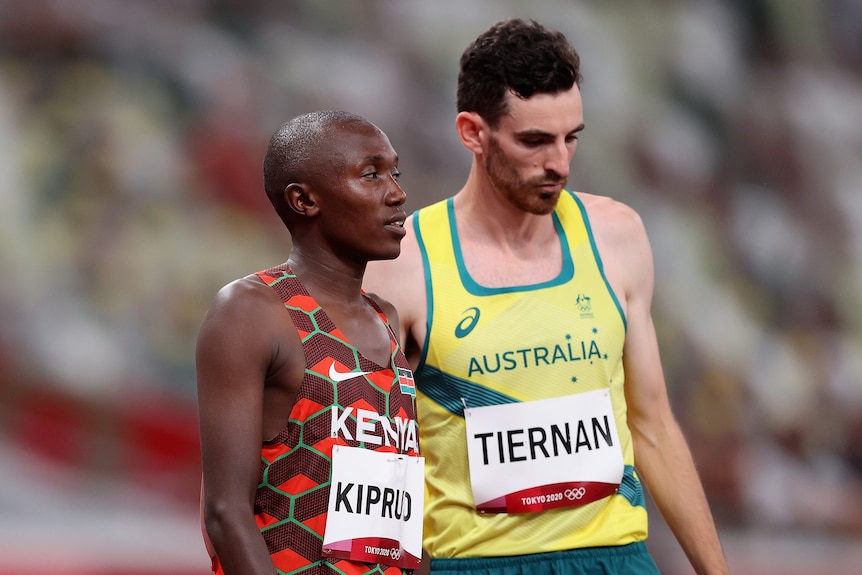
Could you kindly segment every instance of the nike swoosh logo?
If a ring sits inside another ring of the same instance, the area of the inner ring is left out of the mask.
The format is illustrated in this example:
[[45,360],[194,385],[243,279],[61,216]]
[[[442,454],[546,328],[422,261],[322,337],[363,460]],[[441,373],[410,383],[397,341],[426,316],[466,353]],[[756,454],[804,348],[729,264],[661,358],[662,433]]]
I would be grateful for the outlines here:
[[335,361],[334,359],[330,366],[329,371],[329,378],[336,382],[341,382],[353,378],[369,374],[370,372],[358,371],[360,372],[339,372],[336,368]]

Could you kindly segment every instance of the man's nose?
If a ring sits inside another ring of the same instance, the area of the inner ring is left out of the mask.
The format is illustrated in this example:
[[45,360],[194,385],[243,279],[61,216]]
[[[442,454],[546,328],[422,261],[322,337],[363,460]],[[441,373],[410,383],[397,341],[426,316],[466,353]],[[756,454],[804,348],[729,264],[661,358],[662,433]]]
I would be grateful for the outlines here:
[[568,178],[572,158],[574,150],[569,148],[565,141],[562,141],[548,148],[548,154],[544,166],[547,171],[555,173],[562,178]]
[[393,174],[390,176],[394,185],[391,188],[390,192],[387,197],[387,202],[393,205],[401,205],[405,203],[407,198],[406,193]]

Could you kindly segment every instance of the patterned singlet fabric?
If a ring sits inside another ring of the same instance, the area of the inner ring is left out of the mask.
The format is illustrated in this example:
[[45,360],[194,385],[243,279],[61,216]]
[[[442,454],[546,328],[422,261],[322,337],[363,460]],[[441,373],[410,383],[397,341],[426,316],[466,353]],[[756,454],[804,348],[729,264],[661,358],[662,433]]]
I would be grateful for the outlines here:
[[[349,575],[378,574],[395,575],[404,572],[398,567],[322,557],[322,544],[327,515],[332,466],[332,451],[335,444],[392,452],[414,456],[419,454],[413,381],[404,377],[409,374],[407,362],[390,328],[391,356],[390,365],[380,366],[364,357],[339,330],[285,263],[256,274],[278,294],[298,331],[306,357],[305,374],[287,425],[274,439],[265,442],[261,450],[262,468],[255,503],[256,520],[279,573],[312,575],[341,573]],[[359,409],[374,412],[387,421],[389,429],[406,429],[408,433],[391,437],[377,421],[374,429],[375,441],[357,442],[355,413]],[[334,371],[368,373],[339,382],[329,376]],[[385,315],[373,299],[365,297],[388,327]],[[338,433],[333,427],[338,420]]]
[[[643,491],[635,470],[630,431],[627,426],[622,352],[627,320],[605,277],[584,206],[575,194],[563,192],[553,216],[564,259],[559,276],[541,283],[493,288],[482,286],[469,275],[461,247],[451,198],[417,211],[413,219],[423,260],[428,301],[428,332],[422,357],[415,373],[422,447],[426,460],[425,547],[433,558],[511,556],[598,546],[617,546],[646,539],[647,517]],[[527,513],[479,513],[473,498],[468,461],[464,409],[564,397],[597,390],[609,392],[624,465],[622,483],[615,494],[582,506]]]

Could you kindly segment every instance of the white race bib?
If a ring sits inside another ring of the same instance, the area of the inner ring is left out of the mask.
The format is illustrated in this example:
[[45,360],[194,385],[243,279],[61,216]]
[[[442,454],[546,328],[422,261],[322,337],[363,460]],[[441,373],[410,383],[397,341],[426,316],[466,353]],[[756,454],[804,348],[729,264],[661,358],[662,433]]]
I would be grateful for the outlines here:
[[465,409],[469,465],[474,501],[479,512],[521,513],[587,504],[616,493],[623,477],[624,463],[609,390],[603,389],[558,398]]
[[419,568],[421,559],[424,500],[424,458],[336,445],[332,454],[332,478],[323,545],[324,556],[343,558],[371,563],[380,563],[410,569]]

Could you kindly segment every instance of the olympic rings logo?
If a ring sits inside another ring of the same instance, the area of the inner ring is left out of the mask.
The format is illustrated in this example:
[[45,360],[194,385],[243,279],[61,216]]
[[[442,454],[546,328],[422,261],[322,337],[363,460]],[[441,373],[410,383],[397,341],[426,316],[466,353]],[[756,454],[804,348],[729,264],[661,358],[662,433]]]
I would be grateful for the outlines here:
[[394,560],[399,560],[401,555],[401,549],[397,547],[393,547],[390,552],[390,557]]
[[579,487],[575,489],[567,489],[564,494],[567,499],[571,501],[579,500],[585,496],[587,490],[583,487]]

